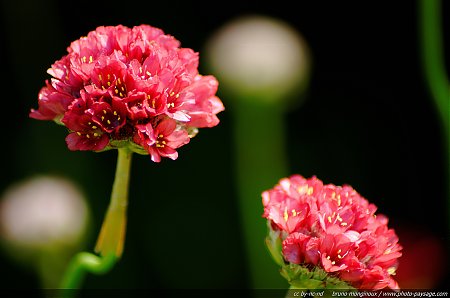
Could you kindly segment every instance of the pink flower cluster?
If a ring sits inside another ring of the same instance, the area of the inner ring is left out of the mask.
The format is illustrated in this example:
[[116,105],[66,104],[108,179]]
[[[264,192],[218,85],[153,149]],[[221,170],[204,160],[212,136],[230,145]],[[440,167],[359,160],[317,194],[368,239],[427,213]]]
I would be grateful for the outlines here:
[[315,177],[307,179],[299,175],[294,175],[288,178],[281,179],[278,185],[262,194],[264,209],[263,217],[268,219],[272,230],[279,231],[282,242],[282,254],[286,262],[309,266],[318,266],[333,276],[337,277],[358,289],[369,289],[398,288],[397,282],[392,278],[398,265],[397,259],[401,256],[401,247],[398,243],[398,238],[395,232],[387,226],[388,220],[384,215],[375,215],[376,207],[358,194],[352,187],[346,185],[341,187],[330,184],[325,185]]
[[31,110],[30,117],[41,120],[54,120],[71,130],[66,139],[69,150],[89,150],[98,151],[126,145],[140,153],[148,153],[153,161],[158,162],[164,157],[175,159],[179,156],[176,149],[189,142],[190,137],[194,136],[198,128],[216,126],[219,122],[216,114],[225,109],[216,94],[219,82],[212,76],[203,76],[198,73],[199,58],[197,53],[188,48],[181,48],[179,41],[157,28],[145,25],[130,28],[121,25],[113,27],[100,27],[72,43],[68,48],[68,54],[54,63],[48,72],[53,78],[41,89],[38,98],[39,109]]

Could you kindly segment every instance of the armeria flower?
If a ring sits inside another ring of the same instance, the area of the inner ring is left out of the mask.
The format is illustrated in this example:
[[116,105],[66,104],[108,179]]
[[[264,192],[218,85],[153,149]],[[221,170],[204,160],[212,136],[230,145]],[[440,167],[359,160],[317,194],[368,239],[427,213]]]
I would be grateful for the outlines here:
[[224,109],[222,102],[216,95],[219,82],[212,76],[203,76],[198,73],[199,55],[192,50],[180,47],[180,42],[173,37],[165,34],[162,30],[146,25],[130,28],[120,25],[115,27],[99,27],[84,37],[71,43],[67,50],[68,54],[54,63],[48,72],[52,77],[41,90],[38,97],[39,109],[31,109],[30,117],[41,120],[52,120],[67,127],[69,131],[66,142],[70,150],[86,150],[99,151],[126,146],[135,152],[143,154],[150,154],[152,161],[159,162],[164,156],[175,160],[178,156],[176,149],[188,143],[190,138],[196,134],[198,128],[215,126],[220,122],[216,115]]
[[330,277],[339,279],[352,287],[360,289],[379,289],[388,288],[395,289],[399,287],[392,277],[395,273],[402,248],[398,242],[398,238],[394,230],[388,228],[388,219],[384,216],[375,214],[377,208],[361,196],[350,186],[336,186],[331,184],[325,185],[315,177],[307,179],[299,175],[294,175],[288,178],[281,179],[274,188],[263,192],[262,199],[264,210],[263,217],[268,220],[270,236],[267,242],[271,252],[280,265],[284,267],[285,276],[295,284],[295,278],[292,272],[293,268],[299,272],[298,265],[303,266],[302,270],[311,269],[324,271]]

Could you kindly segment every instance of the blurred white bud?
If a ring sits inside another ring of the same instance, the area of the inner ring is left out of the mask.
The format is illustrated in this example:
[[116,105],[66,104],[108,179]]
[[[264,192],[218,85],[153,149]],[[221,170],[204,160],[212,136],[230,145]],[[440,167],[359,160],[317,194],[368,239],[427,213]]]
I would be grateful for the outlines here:
[[300,34],[292,27],[283,21],[264,16],[242,16],[226,24],[216,32],[212,36],[206,45],[205,54],[213,74],[217,76],[223,87],[245,97],[261,100],[271,101],[283,99],[294,91],[301,91],[307,83],[309,75],[310,63],[310,56],[308,46]]
[[38,249],[77,244],[84,235],[88,222],[88,208],[82,194],[71,182],[62,178],[52,177],[36,177],[11,186],[4,193],[0,205],[0,236],[7,245],[24,249]]

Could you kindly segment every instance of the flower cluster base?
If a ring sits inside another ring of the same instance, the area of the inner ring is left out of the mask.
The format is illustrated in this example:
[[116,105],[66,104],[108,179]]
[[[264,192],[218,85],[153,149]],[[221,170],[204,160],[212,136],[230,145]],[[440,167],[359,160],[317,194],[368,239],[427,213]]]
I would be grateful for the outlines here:
[[329,289],[346,290],[356,290],[352,286],[336,277],[330,275],[324,270],[317,267],[311,267],[294,264],[287,264],[282,267],[280,272],[283,277],[290,283],[292,289],[322,290],[324,289],[331,290]]
[[309,265],[300,265],[293,263],[288,263],[283,260],[283,258],[279,252],[282,250],[282,242],[280,236],[280,231],[273,230],[269,224],[268,227],[268,235],[266,238],[266,245],[275,261],[281,268],[280,273],[289,283],[291,285],[291,289],[304,289],[313,290],[330,289],[353,290],[354,288],[347,283],[331,275],[323,269]]

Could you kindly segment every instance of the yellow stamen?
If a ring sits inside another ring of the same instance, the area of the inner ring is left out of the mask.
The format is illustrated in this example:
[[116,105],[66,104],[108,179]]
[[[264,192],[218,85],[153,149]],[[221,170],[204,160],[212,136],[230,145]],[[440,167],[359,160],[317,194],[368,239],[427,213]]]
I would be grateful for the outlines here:
[[297,190],[300,195],[302,195],[306,193],[308,188],[306,185],[303,185],[299,187],[298,188]]
[[395,275],[396,273],[396,268],[395,267],[391,267],[387,269],[387,272],[391,275]]
[[289,217],[289,215],[287,211],[287,207],[286,205],[284,212],[284,216],[283,217],[285,221],[286,223]]

